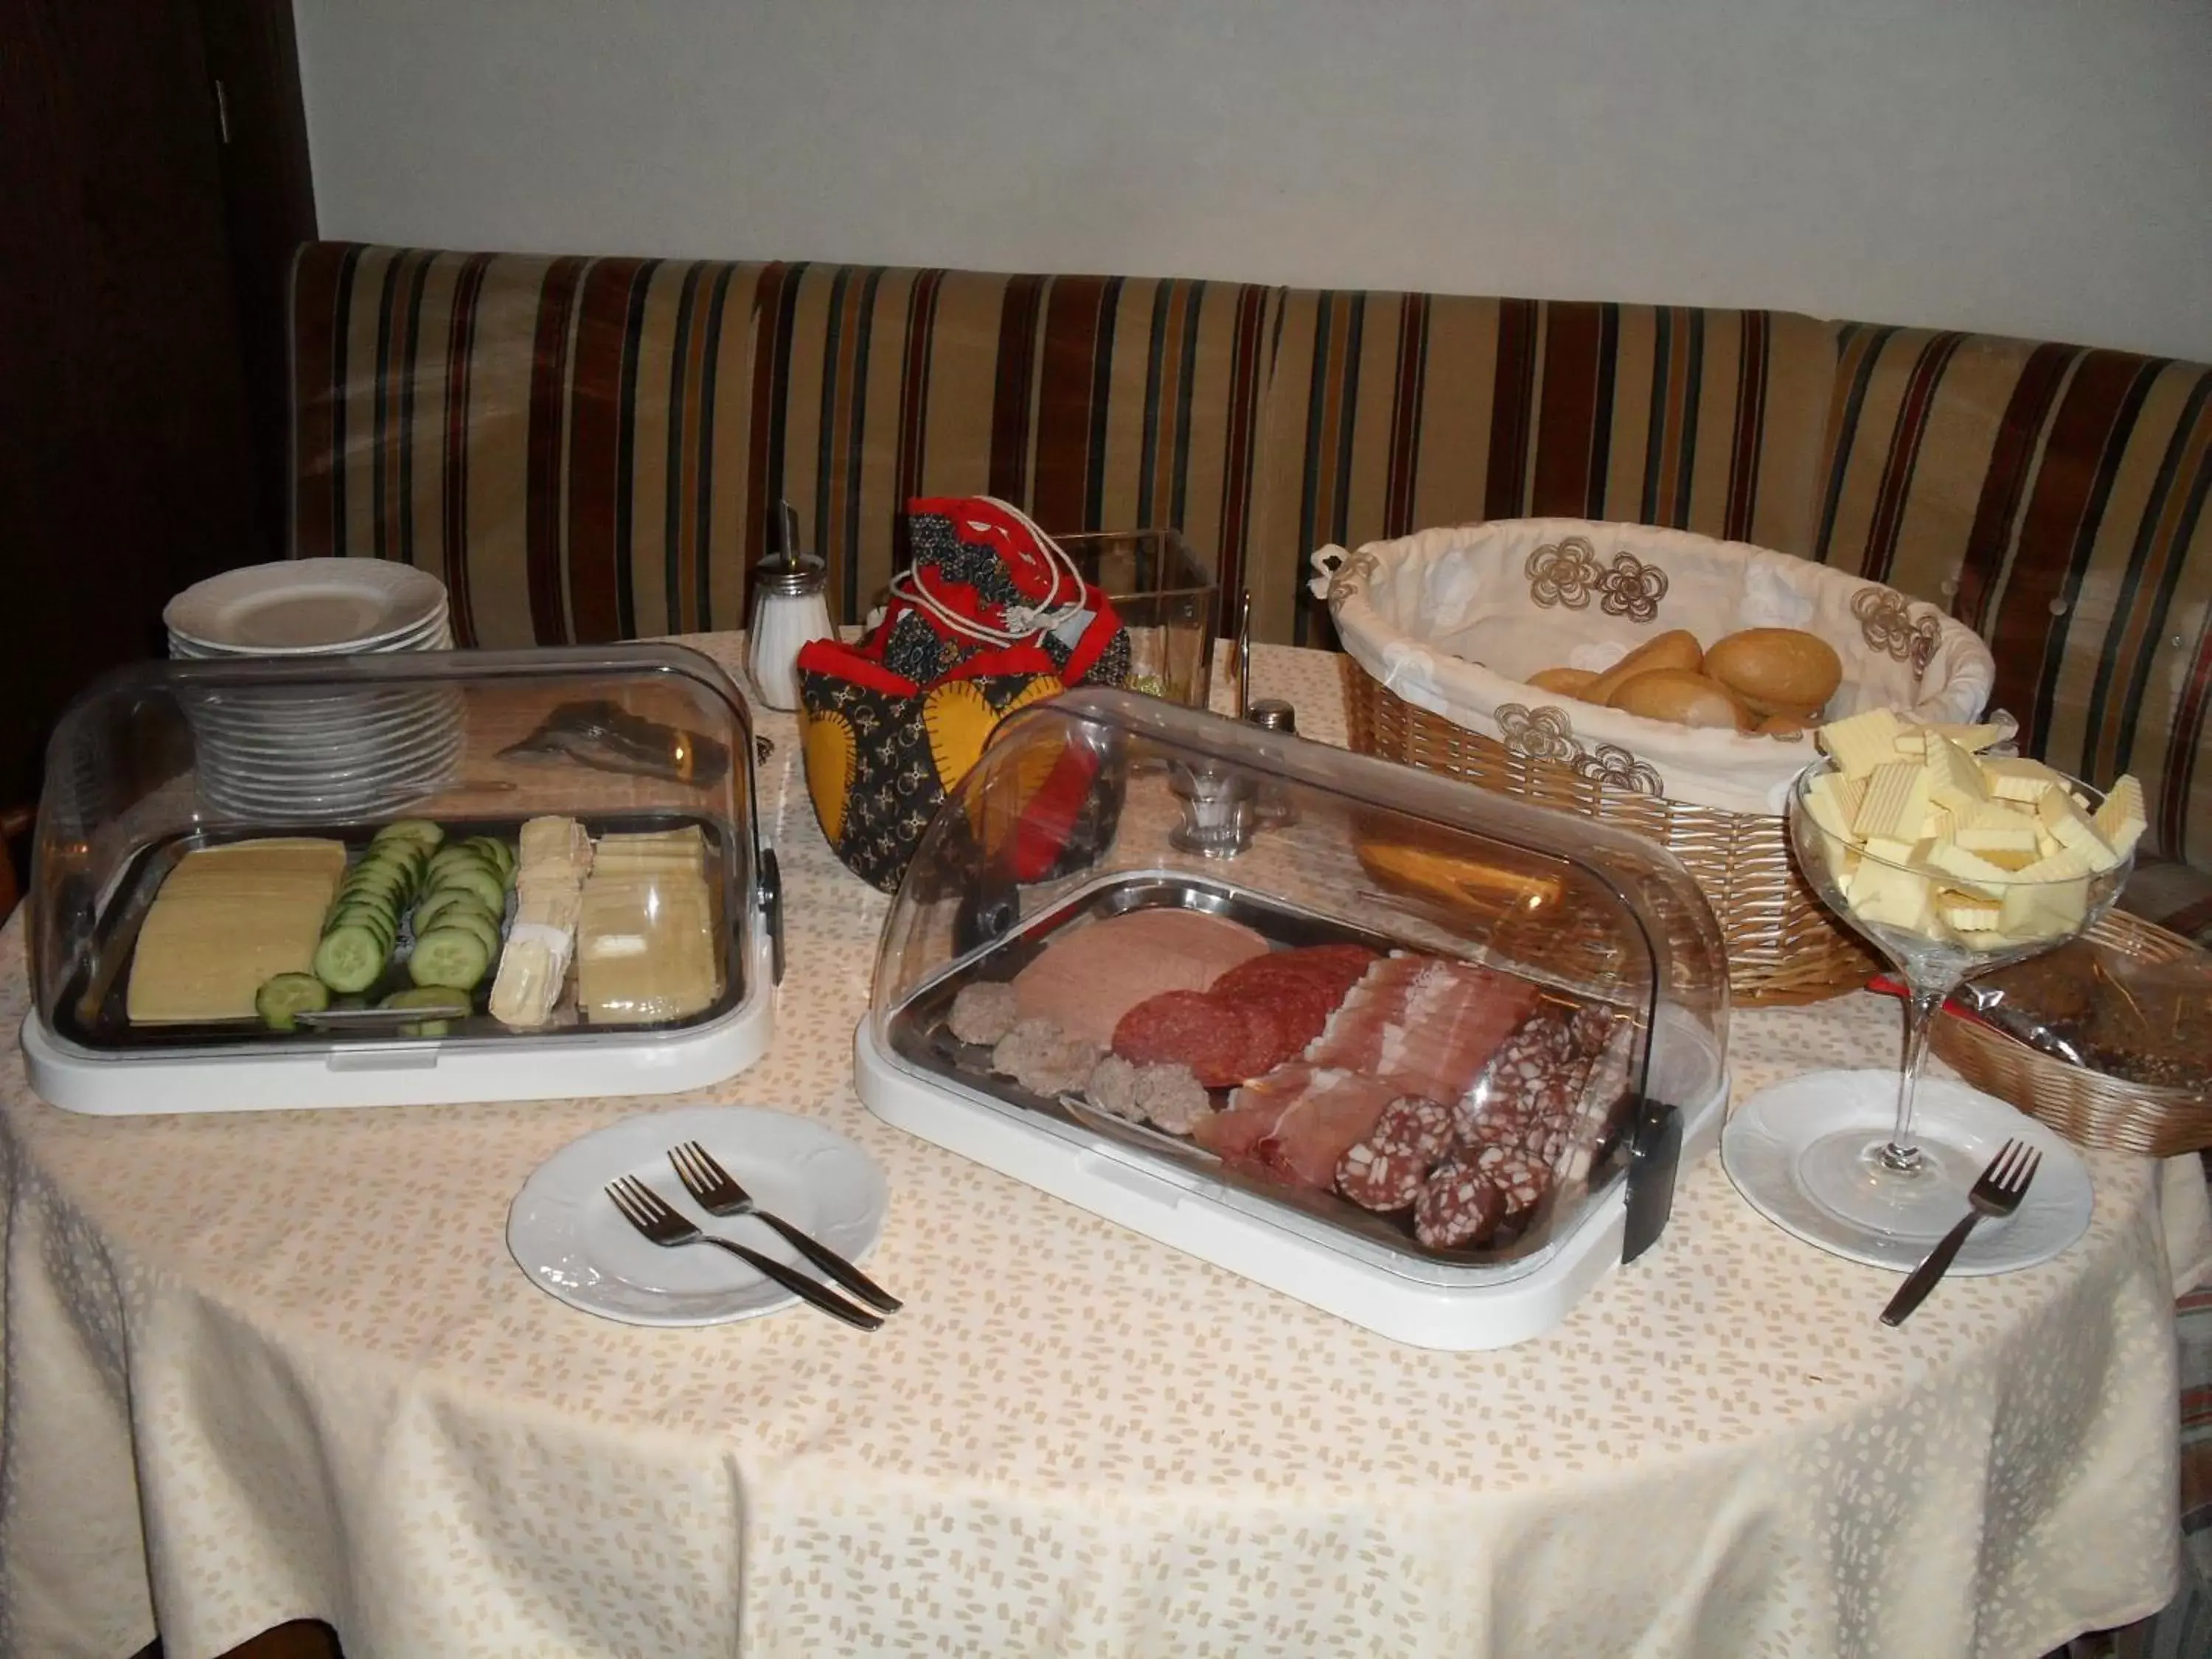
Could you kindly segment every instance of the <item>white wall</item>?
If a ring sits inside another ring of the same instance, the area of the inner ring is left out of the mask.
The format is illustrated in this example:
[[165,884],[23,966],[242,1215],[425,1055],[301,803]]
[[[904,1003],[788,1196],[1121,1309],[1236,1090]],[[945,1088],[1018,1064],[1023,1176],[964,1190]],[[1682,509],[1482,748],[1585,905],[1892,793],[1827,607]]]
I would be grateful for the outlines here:
[[321,225],[326,236],[448,246],[836,260],[1228,276],[1303,284],[1768,306],[1876,320],[1975,328],[2212,359],[2212,6],[2201,0],[295,0]]

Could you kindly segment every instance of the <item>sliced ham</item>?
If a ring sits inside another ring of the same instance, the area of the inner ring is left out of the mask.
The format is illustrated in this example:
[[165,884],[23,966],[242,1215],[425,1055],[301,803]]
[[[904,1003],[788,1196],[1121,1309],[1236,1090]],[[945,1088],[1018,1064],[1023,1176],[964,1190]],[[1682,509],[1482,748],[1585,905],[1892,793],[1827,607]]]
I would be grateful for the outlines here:
[[1012,982],[1020,1018],[1042,1018],[1103,1049],[1110,1047],[1115,1025],[1134,1006],[1164,991],[1205,991],[1228,969],[1268,950],[1267,940],[1249,927],[1207,913],[1180,908],[1159,908],[1129,912],[1070,929],[1054,939]]

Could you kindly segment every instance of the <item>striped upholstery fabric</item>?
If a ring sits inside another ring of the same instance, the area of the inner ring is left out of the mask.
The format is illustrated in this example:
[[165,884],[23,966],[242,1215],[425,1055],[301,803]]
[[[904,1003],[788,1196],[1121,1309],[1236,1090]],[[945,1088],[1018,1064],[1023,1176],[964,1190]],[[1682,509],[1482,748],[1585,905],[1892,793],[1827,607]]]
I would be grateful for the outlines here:
[[1254,572],[1255,618],[1264,637],[1322,642],[1326,613],[1297,603],[1304,553],[1332,542],[1348,546],[1428,526],[1504,517],[1553,514],[1663,524],[1798,552],[1808,551],[1814,471],[1835,352],[1833,326],[1791,313],[1308,290],[1288,295],[1265,422],[1267,556]]
[[321,244],[303,248],[294,273],[295,552],[403,558],[439,573],[453,590],[462,638],[482,646],[600,640],[743,624],[748,569],[763,556],[767,505],[788,498],[807,540],[830,560],[834,608],[849,621],[862,616],[895,568],[896,510],[912,495],[990,492],[1016,501],[1054,531],[1174,526],[1234,583],[1249,538],[1261,381],[1279,300],[1267,288],[1153,279],[1028,276],[838,266],[494,256]]
[[1922,331],[1851,325],[1844,330],[1826,441],[1814,556],[1945,605],[1992,642],[1999,667],[1994,703],[2018,715],[2033,750],[2066,769],[2100,779],[2130,769],[2142,776],[2154,805],[2153,844],[2167,856],[2212,870],[2212,767],[2200,765],[2212,672],[2212,368],[2101,350]]

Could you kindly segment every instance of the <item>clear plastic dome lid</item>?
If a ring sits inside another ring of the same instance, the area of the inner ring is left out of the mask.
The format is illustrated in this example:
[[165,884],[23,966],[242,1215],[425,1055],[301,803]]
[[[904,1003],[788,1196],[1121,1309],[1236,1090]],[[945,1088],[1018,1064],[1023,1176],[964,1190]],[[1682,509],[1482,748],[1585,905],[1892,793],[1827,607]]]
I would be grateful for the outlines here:
[[723,1018],[757,993],[763,931],[750,726],[741,696],[713,660],[673,645],[625,645],[523,652],[406,652],[330,659],[160,663],[110,676],[66,711],[53,735],[34,852],[28,928],[37,1018],[69,1054],[119,1062],[220,1054],[264,1057],[371,1042],[511,1046],[532,1037],[655,1042]]
[[1007,721],[924,838],[893,905],[882,942],[870,1018],[875,1048],[964,1107],[1169,1171],[1187,1189],[1403,1277],[1444,1287],[1529,1271],[1620,1183],[1628,1183],[1630,1255],[1663,1222],[1672,1165],[1640,1224],[1633,1170],[1663,1156],[1669,1118],[1713,1104],[1723,1087],[1729,991],[1723,943],[1710,907],[1683,866],[1651,842],[1434,775],[1125,692],[1085,690],[1028,708]]

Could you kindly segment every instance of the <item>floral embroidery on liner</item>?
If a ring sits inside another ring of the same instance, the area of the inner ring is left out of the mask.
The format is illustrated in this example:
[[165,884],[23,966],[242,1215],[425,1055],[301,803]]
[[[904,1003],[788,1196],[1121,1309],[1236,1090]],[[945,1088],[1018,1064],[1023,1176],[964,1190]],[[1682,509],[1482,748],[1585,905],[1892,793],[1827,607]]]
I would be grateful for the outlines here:
[[1594,593],[1598,597],[1601,612],[1639,623],[1654,621],[1668,586],[1668,577],[1655,564],[1646,564],[1627,550],[1617,551],[1609,565],[1601,565],[1587,538],[1571,537],[1533,550],[1525,566],[1533,602],[1546,608],[1559,605],[1576,610],[1586,609]]

